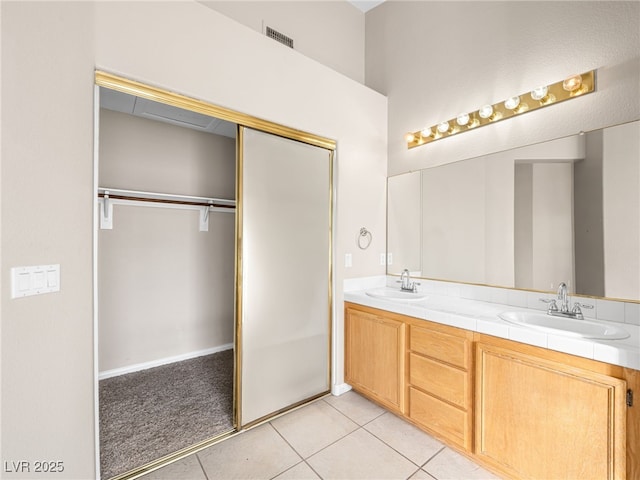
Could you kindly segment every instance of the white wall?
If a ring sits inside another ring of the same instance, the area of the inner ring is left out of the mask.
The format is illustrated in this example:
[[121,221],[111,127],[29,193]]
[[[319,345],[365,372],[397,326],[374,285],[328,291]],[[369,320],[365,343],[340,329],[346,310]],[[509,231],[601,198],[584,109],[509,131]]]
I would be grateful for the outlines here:
[[[389,97],[389,173],[394,174],[477,156],[629,121],[640,118],[640,2],[615,2],[605,1],[583,2],[566,1],[546,2],[443,2],[387,1],[366,14],[366,84]],[[474,110],[485,103],[495,103],[516,94],[527,92],[539,85],[559,81],[571,74],[583,72],[598,68],[596,93],[407,151],[403,135],[454,117],[462,112]]]
[[262,34],[266,33],[266,25],[294,40],[294,49],[302,54],[311,58],[360,83],[364,83],[365,14],[344,0],[321,1],[308,0],[286,1],[211,1],[203,0],[202,4],[223,14]]
[[[92,282],[93,182],[92,162],[93,74],[94,67],[337,140],[337,213],[335,253],[339,261],[348,250],[353,253],[354,266],[347,271],[336,261],[335,383],[342,383],[342,284],[343,278],[384,274],[378,254],[385,251],[386,115],[387,98],[195,2],[102,2],[38,3],[2,3],[2,221],[2,270],[5,280],[11,266],[60,263],[62,271],[62,292],[12,301],[5,281],[2,285],[2,459],[53,458],[66,462],[65,479],[94,477]],[[373,231],[374,239],[369,250],[359,251],[354,241],[362,225]],[[3,478],[21,477],[4,473]]]
[[[208,232],[199,232],[199,211],[161,208],[154,207],[113,205],[113,229],[98,230],[99,340],[99,372],[104,372],[222,347],[234,342],[234,310],[235,214],[225,212],[210,212]],[[99,186],[230,199],[235,199],[235,139],[171,125],[101,108],[100,125]]]

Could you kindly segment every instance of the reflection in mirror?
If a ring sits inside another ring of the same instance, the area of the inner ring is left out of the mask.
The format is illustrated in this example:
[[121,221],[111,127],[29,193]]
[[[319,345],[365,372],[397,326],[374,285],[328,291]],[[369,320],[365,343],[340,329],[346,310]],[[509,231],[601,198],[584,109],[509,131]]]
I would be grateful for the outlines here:
[[399,274],[406,267],[415,275],[425,278],[534,290],[552,291],[564,280],[574,294],[640,301],[640,120],[630,123],[388,178],[388,250],[394,262],[388,268],[388,274]]

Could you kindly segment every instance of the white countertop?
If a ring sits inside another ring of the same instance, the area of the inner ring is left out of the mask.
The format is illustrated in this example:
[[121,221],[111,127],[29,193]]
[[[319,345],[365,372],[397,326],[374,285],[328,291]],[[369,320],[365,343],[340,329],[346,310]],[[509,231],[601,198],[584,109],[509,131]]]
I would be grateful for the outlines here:
[[[417,301],[390,300],[371,297],[366,294],[366,290],[344,291],[344,300],[350,302],[460,328],[587,358],[634,369],[640,370],[640,326],[625,323],[611,322],[629,333],[629,337],[621,340],[607,340],[578,338],[548,333],[509,323],[499,318],[498,314],[507,311],[540,312],[535,310],[507,305],[427,293],[425,299]],[[599,323],[610,323],[598,319]]]

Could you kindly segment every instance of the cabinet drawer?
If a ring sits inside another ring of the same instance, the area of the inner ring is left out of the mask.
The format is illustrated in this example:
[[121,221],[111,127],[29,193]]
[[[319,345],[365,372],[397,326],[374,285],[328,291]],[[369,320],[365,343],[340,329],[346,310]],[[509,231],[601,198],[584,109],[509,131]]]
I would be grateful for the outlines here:
[[412,326],[410,334],[410,349],[415,352],[421,353],[428,356],[465,369],[469,368],[468,361],[468,342],[466,339],[443,333]]
[[464,409],[469,408],[470,398],[468,395],[468,373],[459,369],[440,363],[412,353],[410,355],[410,381],[411,385],[415,386],[451,403],[459,406]]
[[470,424],[469,420],[468,413],[411,387],[409,389],[409,417],[429,430],[444,437],[467,450],[470,450],[470,433],[469,428]]

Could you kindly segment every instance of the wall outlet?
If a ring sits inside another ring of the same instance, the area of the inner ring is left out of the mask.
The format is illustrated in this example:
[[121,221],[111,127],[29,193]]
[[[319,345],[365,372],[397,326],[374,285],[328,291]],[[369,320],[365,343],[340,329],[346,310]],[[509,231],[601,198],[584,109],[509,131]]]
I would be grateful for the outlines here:
[[386,255],[383,253],[381,253],[380,256],[380,265],[382,265],[382,266],[386,265]]
[[388,253],[387,256],[387,265],[392,265],[393,263],[393,255],[392,253]]
[[352,254],[350,253],[346,253],[345,256],[345,267],[347,268],[352,267]]

